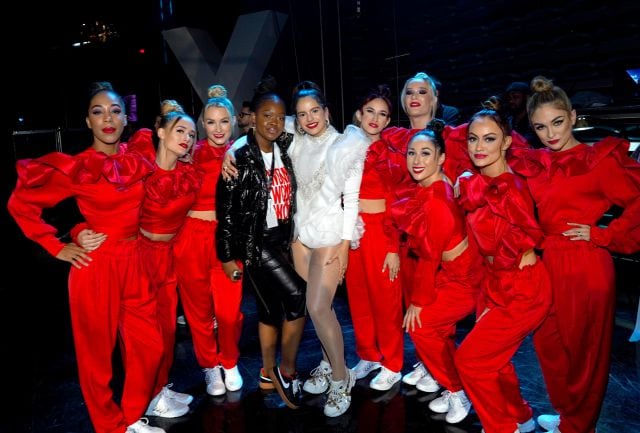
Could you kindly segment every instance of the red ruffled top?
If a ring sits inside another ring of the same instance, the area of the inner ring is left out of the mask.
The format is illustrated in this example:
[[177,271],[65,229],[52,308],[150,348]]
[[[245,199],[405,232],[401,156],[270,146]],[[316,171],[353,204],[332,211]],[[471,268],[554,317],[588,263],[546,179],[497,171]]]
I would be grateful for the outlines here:
[[[514,170],[526,178],[529,188],[538,208],[538,218],[547,238],[545,248],[552,244],[572,242],[560,234],[573,226],[566,225],[570,222],[591,225],[591,243],[619,253],[628,254],[640,251],[640,164],[628,156],[629,142],[623,139],[614,137],[608,137],[592,146],[580,144],[566,151],[552,151],[548,149],[514,151],[511,165]],[[623,209],[622,214],[616,218],[606,227],[599,227],[597,223],[605,212],[615,205]]]
[[17,162],[18,182],[8,202],[8,210],[28,238],[37,242],[51,254],[56,256],[65,245],[56,238],[57,229],[41,219],[43,210],[52,207],[69,197],[75,197],[79,208],[88,225],[98,231],[109,234],[112,239],[120,239],[135,236],[138,231],[140,208],[144,192],[143,187],[143,179],[153,171],[153,163],[140,151],[130,150],[126,144],[121,143],[115,155],[107,155],[90,148],[74,156],[54,152],[37,159],[25,159]]
[[202,181],[200,174],[191,164],[179,162],[174,170],[167,171],[157,167],[155,171],[145,182],[145,196],[141,210],[140,227],[148,232],[156,234],[172,234],[177,233],[187,213],[194,203]]
[[196,197],[196,201],[190,209],[198,211],[216,210],[215,195],[217,184],[221,171],[222,162],[225,154],[231,144],[220,147],[216,147],[209,145],[207,139],[205,138],[198,141],[195,146],[193,156],[195,166],[202,176],[202,184]]
[[460,204],[467,213],[467,222],[482,256],[493,256],[493,264],[489,266],[496,270],[512,270],[518,268],[523,253],[540,245],[543,237],[542,231],[535,219],[533,202],[524,181],[512,173],[506,172],[494,178],[478,174],[470,177],[460,179]]
[[407,233],[409,246],[420,257],[418,266],[422,269],[420,281],[415,281],[411,296],[411,303],[418,306],[426,305],[433,301],[435,294],[435,284],[436,274],[442,262],[442,253],[451,250],[466,238],[465,219],[454,198],[452,187],[444,181],[438,181],[427,187],[416,187],[414,195],[394,203],[391,208],[391,213],[396,224],[403,232]]

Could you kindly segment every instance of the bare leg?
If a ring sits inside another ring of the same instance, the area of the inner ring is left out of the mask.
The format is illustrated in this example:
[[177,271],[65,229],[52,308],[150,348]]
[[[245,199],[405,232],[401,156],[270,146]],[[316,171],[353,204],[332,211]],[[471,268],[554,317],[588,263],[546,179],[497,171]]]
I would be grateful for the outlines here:
[[329,258],[335,254],[336,246],[315,249],[311,251],[307,284],[307,308],[324,351],[332,367],[332,375],[334,380],[342,380],[346,378],[346,367],[344,357],[344,344],[342,332],[339,322],[332,307],[332,303],[336,292],[340,274],[339,264],[337,260],[330,264],[326,264]]
[[296,373],[296,365],[298,349],[304,329],[305,322],[305,318],[304,317],[291,321],[284,321],[282,326],[281,357],[281,361],[280,365],[282,370],[289,375]]
[[272,325],[259,322],[258,327],[261,350],[264,370],[268,372],[270,368],[276,366],[276,356],[278,332],[278,328]]

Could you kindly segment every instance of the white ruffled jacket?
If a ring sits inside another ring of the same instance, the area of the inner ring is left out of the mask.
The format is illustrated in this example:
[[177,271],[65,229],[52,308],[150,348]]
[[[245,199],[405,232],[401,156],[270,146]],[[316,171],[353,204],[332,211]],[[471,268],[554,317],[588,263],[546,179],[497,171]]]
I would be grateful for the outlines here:
[[348,125],[342,135],[331,126],[320,137],[313,137],[295,130],[292,120],[287,120],[286,131],[294,133],[294,140],[288,152],[292,159],[298,187],[297,200],[297,210],[294,219],[298,237],[303,244],[311,248],[334,246],[344,240],[351,240],[352,244],[357,243],[363,232],[362,224],[357,225],[358,218],[359,192],[366,152],[371,142],[361,129],[353,125]]

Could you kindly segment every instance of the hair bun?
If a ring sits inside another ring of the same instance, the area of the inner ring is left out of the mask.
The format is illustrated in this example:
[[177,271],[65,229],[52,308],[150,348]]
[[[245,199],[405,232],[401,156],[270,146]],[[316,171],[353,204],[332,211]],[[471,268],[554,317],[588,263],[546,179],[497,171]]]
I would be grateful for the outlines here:
[[382,96],[389,98],[391,97],[391,92],[389,86],[386,84],[379,84],[376,89],[378,93]]
[[554,87],[553,81],[543,76],[537,76],[532,79],[530,86],[533,92],[540,93],[547,92],[551,92]]
[[168,114],[172,112],[175,112],[184,113],[184,109],[183,108],[176,100],[170,99],[166,99],[161,102],[160,113],[162,116],[166,116]]
[[497,95],[496,97],[495,95],[490,97],[484,101],[480,104],[483,109],[493,110],[499,112],[497,111],[501,111],[503,105],[501,100]]
[[213,85],[208,88],[208,97],[211,98],[222,97],[226,97],[227,95],[227,91],[225,87],[221,85],[217,84]]
[[439,134],[443,131],[445,126],[445,122],[442,119],[434,118],[429,123],[426,128],[426,129],[434,131],[434,132]]
[[254,90],[256,94],[262,95],[274,92],[277,86],[277,82],[275,78],[271,75],[266,75],[259,81]]

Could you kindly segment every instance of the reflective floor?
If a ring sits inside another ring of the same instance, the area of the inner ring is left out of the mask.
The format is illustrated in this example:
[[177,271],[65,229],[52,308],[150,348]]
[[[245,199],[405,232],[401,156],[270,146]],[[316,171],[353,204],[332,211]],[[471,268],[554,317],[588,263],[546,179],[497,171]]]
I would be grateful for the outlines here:
[[[260,364],[255,305],[251,292],[246,292],[243,304],[245,319],[239,367],[246,384],[241,391],[217,398],[206,396],[202,372],[195,362],[188,326],[179,326],[172,378],[175,390],[192,393],[195,397],[189,415],[174,419],[150,418],[151,423],[165,428],[168,433],[200,433],[363,432],[479,433],[481,427],[474,413],[458,425],[446,425],[443,415],[431,413],[427,405],[437,394],[425,394],[405,385],[397,385],[385,394],[368,388],[370,377],[358,382],[354,391],[352,407],[345,415],[334,419],[327,418],[322,414],[323,397],[307,398],[299,411],[284,407],[276,393],[264,393],[257,388],[257,380]],[[8,240],[22,247],[8,263],[13,273],[20,272],[21,278],[2,294],[11,315],[4,316],[6,334],[3,361],[8,363],[3,385],[4,402],[10,397],[12,411],[0,418],[0,432],[77,433],[93,431],[80,393],[70,331],[66,292],[67,267],[50,258],[38,248],[17,237]],[[598,433],[640,433],[640,369],[638,344],[628,342],[636,312],[638,277],[620,290],[609,389],[598,426]],[[533,407],[536,416],[551,410],[531,342],[528,338],[515,356],[515,365],[520,376],[523,395]],[[299,370],[304,378],[320,359],[320,348],[312,326],[308,321],[300,352]],[[354,338],[344,291],[340,289],[334,306],[343,326],[348,365],[355,365]],[[410,370],[415,358],[411,342],[406,338],[404,372]],[[473,322],[465,320],[459,327],[459,338],[463,338]],[[116,361],[117,370],[114,388],[117,394],[122,374]]]

